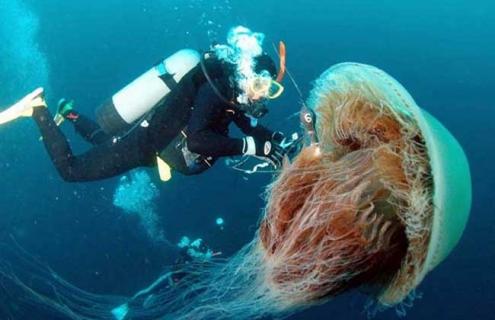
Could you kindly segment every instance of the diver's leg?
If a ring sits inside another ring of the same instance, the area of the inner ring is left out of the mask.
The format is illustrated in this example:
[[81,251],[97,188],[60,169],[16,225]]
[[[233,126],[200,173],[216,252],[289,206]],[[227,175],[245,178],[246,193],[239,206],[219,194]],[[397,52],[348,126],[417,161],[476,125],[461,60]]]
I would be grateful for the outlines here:
[[53,163],[61,176],[64,180],[73,182],[78,181],[89,181],[102,179],[112,177],[126,172],[140,166],[148,166],[152,164],[154,159],[154,154],[147,141],[147,134],[141,127],[137,128],[123,139],[116,141],[108,141],[91,149],[87,152],[77,156],[74,155],[65,137],[60,129],[52,119],[50,112],[44,107],[34,108],[33,116],[41,132],[45,146],[51,158]]
[[96,122],[74,110],[74,101],[61,98],[58,103],[57,112],[54,119],[55,123],[59,126],[65,121],[69,121],[74,125],[76,132],[88,142],[94,145],[102,144],[112,137],[106,134]]
[[76,132],[88,142],[94,145],[98,145],[106,142],[111,139],[111,136],[107,135],[99,125],[95,122],[86,116],[81,114],[74,111],[78,117],[69,119],[68,120],[73,123]]

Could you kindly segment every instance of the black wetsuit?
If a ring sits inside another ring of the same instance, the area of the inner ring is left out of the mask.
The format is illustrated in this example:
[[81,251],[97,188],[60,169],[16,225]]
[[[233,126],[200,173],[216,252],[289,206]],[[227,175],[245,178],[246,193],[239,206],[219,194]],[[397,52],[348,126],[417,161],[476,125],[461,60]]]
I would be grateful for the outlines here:
[[[243,149],[243,140],[228,137],[230,123],[234,122],[245,134],[268,140],[273,132],[261,126],[252,126],[248,117],[234,105],[229,104],[219,97],[205,77],[199,65],[185,76],[174,90],[157,106],[146,120],[145,125],[138,125],[122,136],[109,136],[102,131],[97,124],[81,115],[74,122],[77,132],[88,141],[94,145],[92,149],[80,155],[74,155],[63,133],[55,124],[47,108],[35,108],[33,116],[40,129],[44,144],[56,168],[63,179],[67,181],[90,181],[116,176],[138,167],[156,165],[156,156],[162,152],[167,163],[170,157],[173,169],[176,162],[183,161],[176,151],[171,142],[180,138],[182,132],[185,137],[185,144],[190,152],[199,154],[209,159],[208,165],[212,164],[217,157],[242,155]],[[214,66],[211,73],[222,92],[229,96],[229,88],[225,85],[227,77],[219,67]],[[187,174],[196,174],[205,170],[177,170]],[[183,167],[183,163],[176,166]]]

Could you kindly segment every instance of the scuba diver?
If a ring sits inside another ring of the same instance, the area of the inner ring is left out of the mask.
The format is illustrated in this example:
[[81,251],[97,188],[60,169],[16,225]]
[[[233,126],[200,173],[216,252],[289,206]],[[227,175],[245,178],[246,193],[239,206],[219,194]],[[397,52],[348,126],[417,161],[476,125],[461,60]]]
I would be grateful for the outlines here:
[[[285,153],[282,143],[285,137],[282,133],[272,131],[258,124],[258,120],[267,113],[266,102],[280,96],[284,88],[280,83],[285,73],[285,46],[280,42],[280,67],[278,73],[274,61],[260,48],[264,35],[240,26],[229,31],[228,44],[216,44],[202,54],[190,49],[181,50],[156,65],[117,93],[96,111],[96,123],[73,109],[73,102],[62,99],[59,103],[57,115],[53,118],[48,109],[42,88],[37,89],[10,108],[0,113],[0,124],[13,120],[21,116],[31,116],[39,127],[45,147],[54,165],[62,178],[70,182],[92,181],[116,176],[135,168],[157,166],[161,179],[165,181],[171,178],[171,168],[185,175],[199,174],[212,166],[219,157],[242,156],[258,157],[272,165],[275,169],[281,166]],[[59,126],[64,121],[72,123],[79,134],[94,146],[81,155],[75,155]],[[229,125],[233,122],[246,136],[240,139],[229,137]]]

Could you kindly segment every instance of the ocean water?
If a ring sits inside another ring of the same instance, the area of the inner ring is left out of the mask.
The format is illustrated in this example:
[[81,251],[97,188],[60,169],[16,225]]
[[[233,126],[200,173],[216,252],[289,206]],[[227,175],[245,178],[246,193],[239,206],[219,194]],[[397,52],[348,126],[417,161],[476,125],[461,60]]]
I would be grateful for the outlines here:
[[[473,202],[470,219],[461,241],[446,261],[429,274],[418,290],[421,295],[407,311],[407,319],[493,319],[495,311],[495,202],[493,197],[495,152],[493,138],[495,129],[493,93],[495,86],[495,3],[487,0],[475,1],[332,1],[298,0],[284,1],[182,0],[116,1],[0,0],[0,106],[8,105],[36,86],[45,86],[52,110],[59,97],[73,97],[79,110],[91,114],[100,103],[161,58],[181,48],[205,48],[213,41],[223,41],[230,27],[241,24],[266,34],[266,46],[272,54],[271,44],[284,39],[288,49],[288,66],[304,97],[287,81],[284,96],[271,104],[270,112],[263,123],[274,129],[290,132],[298,128],[296,113],[312,87],[312,81],[334,63],[355,61],[374,65],[388,72],[406,87],[418,104],[435,116],[454,134],[464,148],[470,162],[473,185]],[[177,256],[175,245],[184,236],[204,239],[210,247],[228,257],[252,239],[264,205],[262,194],[271,177],[265,174],[245,176],[220,163],[203,175],[192,177],[174,176],[170,183],[158,183],[155,172],[149,170],[154,193],[145,217],[127,212],[114,204],[116,190],[122,181],[118,178],[89,183],[69,184],[59,178],[42,145],[35,125],[28,119],[0,126],[0,242],[10,243],[13,237],[26,250],[72,284],[89,292],[128,296],[152,282]],[[322,305],[293,315],[289,319],[364,319],[365,295],[354,291]],[[23,310],[22,298],[3,290],[0,281],[0,319],[59,319],[34,307]],[[64,130],[78,152],[88,148],[67,125]],[[378,320],[398,318],[393,309],[377,315]],[[215,222],[219,216],[226,221],[221,229]]]

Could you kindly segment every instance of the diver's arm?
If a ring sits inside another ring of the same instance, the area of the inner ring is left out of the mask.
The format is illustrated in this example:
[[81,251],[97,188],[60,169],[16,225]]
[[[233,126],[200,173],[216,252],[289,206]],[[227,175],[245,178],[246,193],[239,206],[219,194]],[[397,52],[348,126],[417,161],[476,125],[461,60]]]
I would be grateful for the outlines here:
[[217,157],[242,155],[244,142],[242,139],[237,139],[225,137],[209,130],[205,129],[206,130],[197,131],[189,135],[187,141],[188,150],[206,156]]
[[188,127],[188,132],[187,145],[189,150],[202,155],[214,157],[229,156],[234,156],[243,154],[244,141],[241,139],[229,138],[215,132],[211,129],[224,109],[222,106],[223,102],[219,99],[206,83],[199,89],[195,104]]
[[243,140],[244,144],[243,149],[243,155],[250,155],[264,158],[272,164],[275,168],[279,168],[281,166],[285,152],[280,145],[284,139],[283,133],[271,131],[265,127],[258,125],[257,120],[249,117],[244,112],[237,111],[234,117],[234,121],[241,131],[247,135]]
[[234,117],[234,121],[237,127],[245,134],[249,136],[253,136],[259,140],[271,140],[274,134],[274,132],[263,126],[258,124],[256,119],[252,119],[242,112],[241,111],[237,111]]

